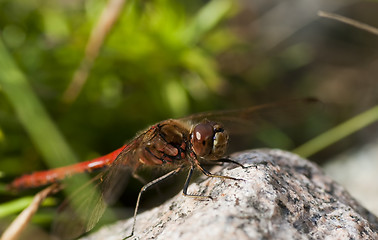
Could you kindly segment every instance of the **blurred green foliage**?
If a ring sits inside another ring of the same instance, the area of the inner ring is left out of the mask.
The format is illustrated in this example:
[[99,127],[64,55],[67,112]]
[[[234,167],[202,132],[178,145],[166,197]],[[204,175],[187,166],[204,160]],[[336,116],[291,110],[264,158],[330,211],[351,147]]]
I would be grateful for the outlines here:
[[[171,1],[128,1],[121,17],[106,41],[85,85],[76,102],[71,105],[66,105],[61,101],[61,97],[82,57],[89,34],[106,3],[105,1],[93,1],[69,3],[59,2],[45,3],[41,1],[31,1],[26,3],[7,1],[1,3],[1,36],[10,52],[32,85],[35,95],[40,99],[55,123],[81,158],[87,158],[112,149],[133,136],[138,129],[142,129],[152,123],[165,118],[182,116],[193,110],[193,103],[206,104],[201,108],[212,108],[222,85],[223,80],[217,70],[214,56],[232,44],[236,38],[222,38],[229,35],[227,28],[217,28],[218,24],[233,12],[232,0],[210,1],[204,5],[199,1],[190,3]],[[26,138],[23,131],[7,100],[3,98],[1,111],[4,148],[5,155],[0,164],[6,164],[0,169],[9,169],[13,174],[38,169],[39,156],[30,140]],[[11,153],[13,149],[20,158],[16,163]],[[23,168],[14,167],[24,161]],[[15,146],[8,146],[13,137]],[[9,130],[13,126],[18,133]],[[23,155],[18,154],[22,149]],[[39,119],[29,119],[35,121]]]

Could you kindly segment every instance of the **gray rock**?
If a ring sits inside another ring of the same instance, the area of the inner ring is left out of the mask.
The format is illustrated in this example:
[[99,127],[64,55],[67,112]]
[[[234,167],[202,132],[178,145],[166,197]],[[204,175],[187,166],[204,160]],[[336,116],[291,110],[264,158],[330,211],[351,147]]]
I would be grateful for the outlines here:
[[340,155],[325,165],[324,168],[325,173],[333,179],[345,187],[345,189],[365,207],[370,211],[376,215],[378,215],[378,173],[377,175],[378,167],[378,139],[369,144],[357,149],[352,149],[349,151]]
[[[162,205],[138,215],[134,235],[131,239],[162,239],[166,240],[221,239],[231,240],[256,239],[378,239],[378,218],[362,207],[339,185],[323,174],[321,170],[316,165],[293,154],[279,150],[257,150],[234,154],[232,157],[243,164],[247,169],[228,164],[212,169],[212,173],[244,179],[243,181],[204,177],[199,179],[189,187],[189,192],[213,197],[213,200],[202,201],[184,196],[180,193]],[[132,223],[132,218],[105,227],[83,239],[121,239],[129,234]]]

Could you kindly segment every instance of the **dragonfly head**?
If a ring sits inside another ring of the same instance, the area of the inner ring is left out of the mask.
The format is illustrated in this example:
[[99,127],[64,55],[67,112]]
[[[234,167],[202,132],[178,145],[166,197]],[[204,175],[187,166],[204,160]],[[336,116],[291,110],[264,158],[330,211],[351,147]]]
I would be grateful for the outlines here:
[[215,160],[223,157],[226,151],[228,142],[228,133],[224,130],[223,126],[218,123],[206,120],[198,124],[192,129],[190,140],[194,152],[197,156],[211,160]]

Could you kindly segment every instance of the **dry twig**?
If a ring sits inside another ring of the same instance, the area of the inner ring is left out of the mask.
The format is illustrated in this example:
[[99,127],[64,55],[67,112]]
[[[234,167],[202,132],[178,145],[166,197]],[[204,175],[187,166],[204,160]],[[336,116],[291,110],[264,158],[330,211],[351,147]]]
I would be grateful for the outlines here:
[[57,184],[53,184],[36,194],[31,203],[27,208],[22,211],[6,230],[5,230],[0,239],[3,240],[17,240],[20,235],[30,221],[30,220],[35,213],[38,209],[40,205],[46,197],[57,192],[61,189],[61,185]]
[[108,4],[104,9],[96,26],[92,30],[90,38],[87,44],[84,58],[83,58],[79,67],[75,72],[72,80],[70,84],[64,93],[62,98],[64,102],[69,103],[73,102],[79,94],[87,79],[94,62],[97,57],[101,47],[103,44],[106,37],[112,28],[119,17],[124,5],[127,0],[109,0]]
[[360,29],[364,30],[373,34],[378,35],[378,29],[369,25],[365,24],[360,22],[343,16],[336,14],[326,12],[322,11],[318,11],[318,16],[336,20],[350,25]]

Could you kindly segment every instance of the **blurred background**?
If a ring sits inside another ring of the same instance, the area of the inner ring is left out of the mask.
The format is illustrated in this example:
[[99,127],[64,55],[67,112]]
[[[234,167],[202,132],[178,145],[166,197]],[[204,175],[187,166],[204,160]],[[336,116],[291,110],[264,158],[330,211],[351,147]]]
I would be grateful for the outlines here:
[[[182,1],[166,0],[144,1],[80,1],[0,0],[0,6],[0,146],[1,206],[21,197],[6,190],[6,184],[17,176],[39,170],[64,165],[70,162],[87,160],[110,152],[134,137],[137,132],[161,120],[180,117],[203,111],[241,108],[266,103],[313,96],[326,103],[323,110],[306,111],[307,121],[294,125],[288,134],[275,130],[261,136],[260,145],[252,144],[246,148],[267,147],[278,147],[292,150],[312,139],[370,110],[372,114],[364,115],[350,125],[331,133],[342,137],[320,148],[296,152],[324,166],[329,174],[347,187],[357,189],[362,193],[351,194],[363,202],[364,206],[378,214],[377,195],[378,152],[372,153],[378,146],[377,104],[378,100],[378,36],[334,20],[319,17],[316,13],[320,10],[336,13],[378,28],[378,2],[345,0],[333,1],[311,0],[205,0]],[[56,208],[57,196],[49,207],[42,209],[33,220],[30,231],[48,239],[46,230]],[[0,207],[1,230],[21,209],[7,211]],[[128,204],[133,208],[140,185],[129,186]],[[357,130],[352,135],[346,133],[351,129]],[[367,177],[368,170],[373,178]]]

